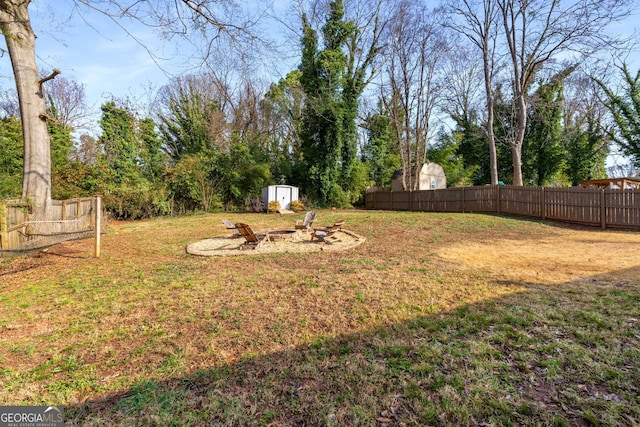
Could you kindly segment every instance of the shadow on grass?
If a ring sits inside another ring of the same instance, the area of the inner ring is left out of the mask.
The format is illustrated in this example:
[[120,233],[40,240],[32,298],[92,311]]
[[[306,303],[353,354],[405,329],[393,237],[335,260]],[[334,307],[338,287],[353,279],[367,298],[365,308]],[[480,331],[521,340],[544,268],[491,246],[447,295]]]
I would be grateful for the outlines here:
[[607,425],[634,426],[640,424],[640,281],[640,267],[559,285],[512,283],[527,290],[501,299],[462,306],[451,312],[417,316],[409,321],[382,327],[362,333],[335,337],[318,337],[308,345],[166,380],[150,380],[115,395],[65,408],[68,425],[196,425],[200,426],[247,425],[285,425],[290,426],[343,425]]

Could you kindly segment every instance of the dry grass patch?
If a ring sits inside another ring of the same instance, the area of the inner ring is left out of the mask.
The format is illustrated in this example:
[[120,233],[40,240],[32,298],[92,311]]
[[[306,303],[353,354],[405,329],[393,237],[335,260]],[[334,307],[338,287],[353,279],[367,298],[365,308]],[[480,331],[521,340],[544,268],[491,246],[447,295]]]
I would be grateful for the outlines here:
[[627,254],[640,244],[640,234],[573,228],[492,216],[356,211],[319,211],[321,224],[345,218],[349,229],[367,238],[362,245],[342,252],[257,254],[250,257],[195,257],[184,253],[187,243],[226,233],[221,218],[249,223],[257,229],[287,227],[299,216],[244,214],[207,215],[113,224],[103,240],[103,258],[91,258],[91,241],[70,242],[33,256],[0,262],[0,401],[10,404],[64,404],[70,425],[554,425],[634,425],[640,422],[639,375],[640,262]]
[[550,284],[575,280],[601,274],[611,274],[637,266],[638,261],[634,253],[640,250],[637,233],[627,232],[603,232],[591,229],[569,229],[562,233],[538,239],[505,239],[497,238],[490,242],[463,242],[457,245],[450,245],[437,253],[441,256],[471,270],[481,269],[498,273],[513,280]]

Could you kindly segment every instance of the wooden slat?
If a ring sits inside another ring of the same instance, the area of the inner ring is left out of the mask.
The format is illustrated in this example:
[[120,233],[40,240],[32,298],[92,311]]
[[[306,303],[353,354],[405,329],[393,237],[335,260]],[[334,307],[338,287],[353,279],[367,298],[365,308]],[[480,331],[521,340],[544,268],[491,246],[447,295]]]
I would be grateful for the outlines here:
[[4,203],[0,202],[0,249],[8,249],[8,233],[9,229],[8,222],[8,216],[7,207]]

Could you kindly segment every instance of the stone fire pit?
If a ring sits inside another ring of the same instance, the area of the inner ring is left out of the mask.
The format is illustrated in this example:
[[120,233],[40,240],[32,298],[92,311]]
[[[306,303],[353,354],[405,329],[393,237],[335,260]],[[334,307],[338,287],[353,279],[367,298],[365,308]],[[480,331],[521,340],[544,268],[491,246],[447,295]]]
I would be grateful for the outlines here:
[[272,242],[289,241],[296,240],[300,238],[300,234],[299,230],[287,229],[281,229],[279,230],[270,230],[268,233],[269,240]]

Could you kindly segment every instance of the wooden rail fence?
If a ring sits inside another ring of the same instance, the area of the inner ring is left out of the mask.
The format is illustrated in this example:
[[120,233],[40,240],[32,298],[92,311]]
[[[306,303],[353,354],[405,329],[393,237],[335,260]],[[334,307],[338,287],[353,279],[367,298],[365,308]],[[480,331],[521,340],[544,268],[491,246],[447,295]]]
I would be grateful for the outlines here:
[[640,190],[601,189],[587,188],[562,188],[503,186],[481,186],[419,191],[394,191],[377,189],[366,194],[366,209],[401,210],[431,212],[488,212],[517,215],[596,226],[604,228],[627,228],[640,229]]
[[31,203],[23,200],[0,200],[0,256],[13,256],[31,251],[43,249],[64,241],[92,237],[96,237],[96,256],[99,256],[99,234],[103,231],[100,226],[102,214],[99,197],[65,200],[53,200],[45,214],[35,214]]

